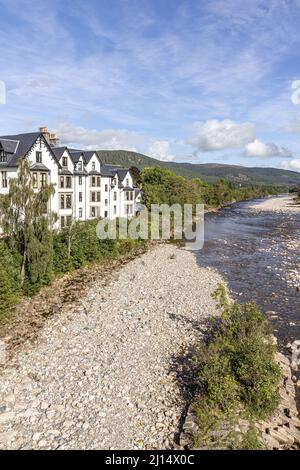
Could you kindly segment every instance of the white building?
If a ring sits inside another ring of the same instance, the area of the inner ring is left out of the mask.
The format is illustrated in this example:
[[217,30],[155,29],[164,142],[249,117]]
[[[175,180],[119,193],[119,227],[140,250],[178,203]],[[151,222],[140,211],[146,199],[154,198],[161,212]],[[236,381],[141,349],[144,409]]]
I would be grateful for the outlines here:
[[32,178],[37,189],[47,183],[53,183],[56,192],[49,202],[49,210],[58,215],[57,227],[64,227],[71,224],[72,220],[84,220],[100,218],[132,217],[136,212],[136,203],[140,199],[139,190],[135,188],[130,170],[115,166],[102,163],[97,152],[59,147],[54,147],[49,143],[56,142],[57,138],[42,128],[40,132],[12,135],[0,137],[0,194],[8,194],[10,179],[16,177],[18,161],[22,158],[27,158],[31,164]]

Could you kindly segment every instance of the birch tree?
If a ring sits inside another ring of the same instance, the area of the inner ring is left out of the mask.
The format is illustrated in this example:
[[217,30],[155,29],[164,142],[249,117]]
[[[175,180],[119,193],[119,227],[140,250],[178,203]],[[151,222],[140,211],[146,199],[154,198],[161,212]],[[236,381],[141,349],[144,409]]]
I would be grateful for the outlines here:
[[23,159],[19,161],[17,177],[9,180],[9,191],[7,195],[1,195],[0,202],[0,221],[2,229],[7,236],[21,255],[21,265],[20,270],[21,286],[27,279],[29,286],[40,285],[48,282],[52,272],[53,247],[52,238],[53,215],[47,214],[47,206],[50,198],[54,193],[54,185],[47,184],[35,190],[32,174],[30,170],[30,165],[27,159]]

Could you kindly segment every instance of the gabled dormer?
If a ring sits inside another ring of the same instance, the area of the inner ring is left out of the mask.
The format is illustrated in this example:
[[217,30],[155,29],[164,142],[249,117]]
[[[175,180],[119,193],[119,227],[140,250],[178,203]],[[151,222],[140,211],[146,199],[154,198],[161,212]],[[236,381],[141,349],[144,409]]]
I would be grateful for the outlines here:
[[71,174],[73,174],[74,170],[74,163],[70,153],[67,147],[56,147],[52,149],[60,165],[60,173]]
[[96,175],[100,176],[101,170],[101,161],[96,151],[83,151],[87,164],[87,170],[90,175]]

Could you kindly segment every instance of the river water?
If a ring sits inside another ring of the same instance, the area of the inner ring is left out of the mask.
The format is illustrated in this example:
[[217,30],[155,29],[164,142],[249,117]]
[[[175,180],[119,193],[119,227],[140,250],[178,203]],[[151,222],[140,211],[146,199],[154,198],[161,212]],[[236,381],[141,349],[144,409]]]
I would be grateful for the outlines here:
[[254,300],[269,320],[273,330],[278,339],[279,348],[287,355],[286,344],[300,338],[300,212],[289,212],[283,213],[252,210],[250,206],[261,201],[252,201],[237,203],[216,213],[210,213],[205,216],[205,239],[204,248],[196,254],[198,263],[202,266],[214,268],[222,275],[228,286],[232,298],[241,301]]

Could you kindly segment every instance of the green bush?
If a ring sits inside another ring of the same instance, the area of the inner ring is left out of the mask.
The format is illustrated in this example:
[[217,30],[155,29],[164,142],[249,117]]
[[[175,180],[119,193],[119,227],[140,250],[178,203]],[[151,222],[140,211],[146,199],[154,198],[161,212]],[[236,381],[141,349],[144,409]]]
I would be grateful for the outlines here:
[[10,314],[18,300],[20,289],[20,260],[17,252],[8,246],[7,242],[3,240],[0,240],[0,310],[0,319],[2,319]]
[[234,202],[254,198],[264,197],[270,194],[274,194],[282,192],[282,188],[269,186],[255,185],[248,185],[241,186],[231,181],[221,179],[212,184],[204,182],[198,178],[189,179],[178,175],[168,169],[160,167],[143,168],[140,177],[140,182],[143,192],[143,201],[148,208],[153,204],[167,204],[171,205],[175,203],[182,205],[185,204],[197,204],[202,203],[209,207],[219,207]]
[[[220,419],[232,420],[236,417],[238,409],[246,418],[263,419],[271,415],[275,410],[279,403],[278,385],[281,374],[281,370],[275,359],[275,348],[270,341],[268,324],[254,303],[249,302],[244,304],[229,302],[224,286],[219,286],[213,296],[217,301],[217,305],[221,312],[220,322],[214,330],[205,347],[200,350],[196,358],[198,372],[196,380],[197,392],[197,399],[195,403],[195,409],[201,436],[208,436],[208,431],[204,416],[209,405],[211,415],[216,418],[208,420],[210,430],[218,427]],[[206,438],[206,444],[210,440]]]
[[264,450],[267,448],[266,447],[261,439],[257,430],[253,427],[246,432],[241,441],[242,442],[234,443],[231,449],[236,450]]

